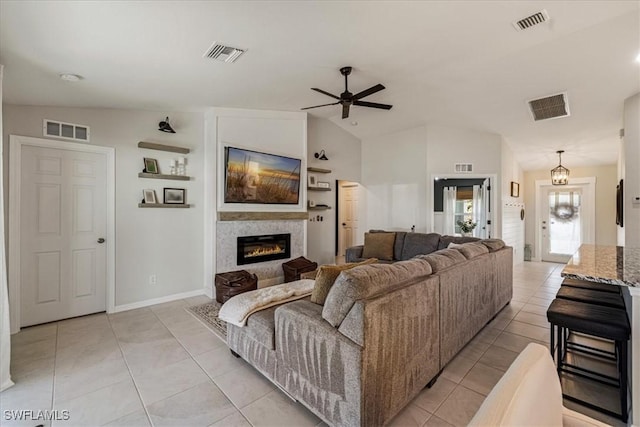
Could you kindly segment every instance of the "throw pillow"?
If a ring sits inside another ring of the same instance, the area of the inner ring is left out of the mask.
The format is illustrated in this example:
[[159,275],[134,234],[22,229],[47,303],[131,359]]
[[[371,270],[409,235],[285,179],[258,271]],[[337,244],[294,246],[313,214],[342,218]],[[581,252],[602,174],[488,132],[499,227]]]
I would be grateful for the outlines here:
[[381,260],[392,261],[394,252],[393,253],[395,238],[395,233],[385,233],[377,232],[375,233],[365,233],[364,245],[362,257],[365,258],[376,258]]
[[452,249],[459,248],[463,246],[462,244],[458,244],[451,242],[447,247],[448,249]]
[[371,264],[378,261],[375,257],[358,263],[350,263],[339,265],[322,265],[318,270],[313,291],[311,297],[311,302],[321,305],[324,305],[326,299],[329,292],[335,281],[342,271],[348,270],[357,266]]

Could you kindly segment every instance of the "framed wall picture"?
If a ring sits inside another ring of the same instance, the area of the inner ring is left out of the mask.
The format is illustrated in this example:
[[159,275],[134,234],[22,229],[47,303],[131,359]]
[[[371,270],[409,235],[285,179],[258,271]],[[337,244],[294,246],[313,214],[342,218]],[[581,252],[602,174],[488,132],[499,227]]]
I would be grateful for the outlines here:
[[152,174],[159,174],[159,172],[158,163],[156,159],[148,158],[144,158],[144,172]]
[[511,184],[511,192],[510,190],[511,197],[519,197],[519,183],[515,182],[512,181]]
[[185,204],[185,189],[173,188],[163,188],[163,199],[165,204]]
[[314,175],[308,175],[308,187],[313,187],[313,188],[317,187],[317,183],[316,176]]
[[156,193],[155,195],[155,190],[151,189],[147,189],[143,190],[143,200],[145,204],[156,204],[157,202]]

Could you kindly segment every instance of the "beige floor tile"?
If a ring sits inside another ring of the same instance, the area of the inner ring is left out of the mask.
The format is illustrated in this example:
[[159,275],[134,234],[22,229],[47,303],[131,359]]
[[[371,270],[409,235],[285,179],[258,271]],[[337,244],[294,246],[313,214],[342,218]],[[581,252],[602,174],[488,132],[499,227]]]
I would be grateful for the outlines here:
[[62,330],[60,327],[57,340],[57,347],[58,351],[63,351],[72,352],[85,347],[89,347],[109,341],[113,344],[117,343],[116,337],[109,326],[105,327],[100,327],[94,328],[89,327],[85,328],[78,328]]
[[104,426],[113,427],[151,427],[151,424],[144,409],[139,409],[130,414],[118,419],[108,423]]
[[434,415],[432,415],[424,425],[423,427],[450,427],[453,426],[442,419]]
[[251,425],[242,414],[242,413],[236,410],[235,412],[230,415],[210,425],[209,427],[251,427]]
[[535,340],[544,342],[548,340],[550,336],[550,332],[549,328],[545,328],[538,326],[513,320],[504,330],[504,331],[527,337]]
[[485,353],[479,361],[481,363],[485,365],[502,371],[506,371],[518,355],[519,353],[508,350],[492,345]]
[[157,315],[164,312],[171,312],[175,310],[183,310],[189,304],[185,300],[182,299],[159,304],[149,307],[153,312]]
[[26,377],[36,374],[41,374],[46,373],[53,375],[54,371],[55,355],[49,358],[33,359],[19,359],[12,356],[10,364],[11,362],[10,370],[13,382],[21,381]]
[[546,328],[551,327],[546,317],[542,315],[526,312],[520,312],[515,316],[514,320],[521,322],[530,324]]
[[56,371],[56,375],[66,375],[76,371],[83,370],[107,361],[118,360],[122,360],[122,353],[117,341],[108,340],[89,346],[84,346],[80,348],[61,349],[57,351],[55,367]]
[[220,347],[202,354],[193,356],[196,361],[205,371],[209,376],[214,379],[218,376],[225,374],[246,364],[243,360],[232,355],[227,347]]
[[190,357],[183,360],[141,375],[134,374],[134,380],[144,404],[148,406],[153,403],[162,400],[179,393],[205,382],[210,382],[210,378],[205,373]]
[[554,298],[543,298],[535,297],[535,296],[530,298],[526,303],[538,305],[545,308],[545,309],[549,307]]
[[522,307],[521,311],[524,312],[532,313],[537,314],[541,316],[546,316],[547,308],[549,307],[544,307],[539,305],[531,304],[527,304]]
[[539,344],[543,344],[548,346],[548,343],[544,343],[536,341],[530,338],[525,337],[520,335],[516,335],[508,332],[504,332],[500,335],[499,335],[492,345],[498,347],[506,349],[515,352],[519,353],[530,343],[534,342]]
[[475,361],[479,360],[484,353],[489,347],[491,344],[476,337],[463,348],[458,354],[458,356],[463,357],[467,359]]
[[435,415],[445,421],[455,426],[466,426],[473,417],[481,405],[484,400],[484,395],[475,392],[459,385],[449,396],[445,402],[440,406]]
[[437,409],[446,399],[452,391],[456,388],[457,384],[441,376],[440,376],[434,385],[430,388],[424,388],[412,402],[416,405],[433,414]]
[[153,342],[137,344],[135,343],[125,343],[121,346],[127,364],[132,374],[142,374],[155,371],[171,364],[185,359],[189,357],[188,353],[173,336],[171,338],[161,339]]
[[57,334],[58,326],[56,322],[47,324],[23,328],[17,333],[11,336],[11,345],[17,347],[27,344],[30,344],[48,338],[53,337]]
[[120,418],[133,412],[142,409],[142,404],[132,381],[130,378],[121,382],[72,399],[56,402],[54,409],[61,410],[68,409],[71,419],[67,421],[53,422],[53,426],[89,426],[102,425]]
[[13,378],[14,385],[0,393],[0,408],[2,411],[7,410],[18,410],[22,409],[27,410],[50,410],[52,407],[53,385],[54,373],[52,367],[53,363],[49,358],[47,366],[34,370],[20,378]]
[[[214,381],[220,389],[232,402],[237,408],[241,408],[255,401],[269,393],[277,389],[274,385],[261,374],[247,364],[242,364],[236,369],[226,374],[214,377]],[[242,381],[237,380],[242,377]]]
[[66,401],[117,383],[131,378],[123,358],[121,357],[100,362],[92,365],[77,369],[73,369],[64,374],[58,374],[56,368],[54,404],[60,401]]
[[84,329],[90,329],[94,330],[102,328],[110,329],[111,328],[108,317],[106,313],[99,313],[85,316],[81,316],[69,319],[62,320],[58,322],[58,332],[63,333],[78,331]]
[[493,388],[503,375],[505,373],[498,369],[485,365],[482,363],[477,363],[469,372],[465,377],[461,383],[461,385],[486,396]]
[[193,356],[201,354],[221,347],[228,348],[223,341],[218,338],[215,334],[203,326],[200,325],[200,327],[194,330],[180,332],[174,334],[182,346]]
[[147,409],[154,427],[161,426],[178,426],[182,427],[193,426],[208,426],[232,414],[236,411],[232,404],[224,395],[210,380],[173,396],[150,405]]
[[476,362],[476,361],[465,358],[466,357],[457,356],[451,361],[447,365],[440,376],[456,383],[460,383],[464,377],[469,371]]
[[11,356],[12,360],[19,360],[20,362],[25,364],[39,359],[50,358],[55,355],[56,347],[56,335],[51,335],[35,341],[29,342],[19,345],[12,346],[11,351]]
[[191,306],[203,304],[212,302],[214,300],[205,295],[198,295],[200,296],[196,296],[183,299],[187,304],[187,306]]
[[287,425],[300,427],[311,426],[315,426],[322,421],[301,405],[291,400],[278,390],[270,393],[260,399],[241,409],[241,412],[254,427],[271,426],[280,426]]
[[413,404],[409,404],[395,417],[387,424],[390,427],[422,427],[426,421],[430,418],[431,414],[423,409]]
[[476,335],[474,339],[486,343],[491,344],[497,337],[502,331],[499,329],[489,327],[485,327]]

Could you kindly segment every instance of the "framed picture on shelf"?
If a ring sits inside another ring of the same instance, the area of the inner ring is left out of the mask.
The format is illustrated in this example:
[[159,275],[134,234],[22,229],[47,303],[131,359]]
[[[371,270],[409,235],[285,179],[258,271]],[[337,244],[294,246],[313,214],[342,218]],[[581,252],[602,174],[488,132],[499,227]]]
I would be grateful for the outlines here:
[[185,189],[173,188],[163,188],[163,199],[165,204],[185,204]]
[[317,185],[318,188],[326,188],[326,189],[330,188],[330,183],[328,182],[318,182]]
[[152,174],[159,174],[159,172],[158,163],[156,159],[148,158],[144,158],[144,172]]
[[314,175],[308,175],[308,187],[313,187],[313,188],[317,187],[317,183],[316,176]]
[[156,193],[155,195],[155,190],[151,189],[147,189],[143,190],[143,200],[145,204],[156,204],[157,202]]
[[519,197],[519,183],[511,181],[511,189],[510,193],[511,197]]

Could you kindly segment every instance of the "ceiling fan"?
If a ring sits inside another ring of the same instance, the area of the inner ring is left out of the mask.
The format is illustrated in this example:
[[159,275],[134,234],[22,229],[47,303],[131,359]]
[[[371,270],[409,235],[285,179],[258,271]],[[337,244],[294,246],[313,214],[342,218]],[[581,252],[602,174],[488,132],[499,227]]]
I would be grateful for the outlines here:
[[392,105],[377,103],[362,101],[360,99],[385,89],[385,88],[382,84],[378,84],[356,94],[355,95],[348,91],[348,77],[352,71],[352,67],[348,66],[340,69],[340,73],[345,77],[345,90],[339,97],[318,88],[310,88],[313,90],[334,98],[338,100],[338,102],[303,108],[300,110],[304,110],[332,105],[342,104],[342,119],[348,118],[351,105],[390,110]]

